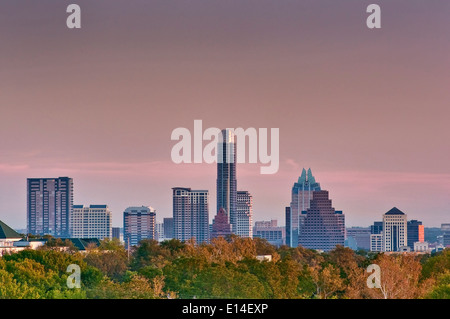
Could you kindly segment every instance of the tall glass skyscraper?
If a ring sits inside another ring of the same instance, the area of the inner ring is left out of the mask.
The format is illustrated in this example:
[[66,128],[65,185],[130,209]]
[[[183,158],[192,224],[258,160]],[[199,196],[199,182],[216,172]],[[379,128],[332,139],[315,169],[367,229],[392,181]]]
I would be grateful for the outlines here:
[[219,143],[218,151],[217,176],[217,213],[222,207],[228,216],[229,221],[232,225],[236,224],[237,185],[236,174],[236,164],[237,160],[236,155],[236,146],[234,133],[230,129],[221,130],[221,135],[222,139]]
[[73,179],[68,177],[60,177],[58,178],[31,178],[27,179],[27,232],[32,234],[39,235],[49,234],[55,237],[70,237],[70,217],[73,211]]
[[310,168],[307,173],[304,168],[301,175],[296,183],[294,183],[292,190],[292,198],[289,211],[286,209],[286,218],[290,220],[286,220],[286,244],[291,247],[298,247],[298,239],[300,228],[304,215],[302,215],[310,206],[310,202],[313,197],[313,192],[321,190],[319,182],[317,183]]

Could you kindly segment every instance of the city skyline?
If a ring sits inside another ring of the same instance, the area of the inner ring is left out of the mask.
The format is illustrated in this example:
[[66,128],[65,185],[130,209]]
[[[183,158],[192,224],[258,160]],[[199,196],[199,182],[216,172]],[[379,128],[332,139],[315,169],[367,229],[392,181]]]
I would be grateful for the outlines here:
[[[330,191],[335,206],[345,212],[347,226],[368,226],[394,205],[429,228],[448,222],[450,206],[449,125],[450,44],[448,40],[450,2],[432,0],[407,6],[402,3],[381,0],[383,28],[369,31],[365,24],[367,2],[327,0],[277,3],[261,0],[256,7],[251,1],[204,2],[198,1],[152,2],[137,0],[131,5],[115,0],[108,1],[108,10],[99,2],[80,0],[79,4],[83,9],[83,29],[70,31],[65,27],[66,4],[27,1],[27,11],[13,2],[4,3],[0,15],[0,41],[5,44],[0,55],[2,74],[0,78],[0,219],[15,228],[26,228],[26,178],[52,176],[69,176],[74,179],[74,203],[107,203],[113,214],[113,224],[119,227],[123,210],[131,205],[153,205],[161,218],[171,216],[171,188],[179,185],[210,191],[210,208],[216,207],[215,164],[174,164],[170,158],[172,129],[179,127],[191,128],[195,119],[201,119],[206,127],[263,127],[280,129],[280,168],[277,174],[261,176],[258,165],[243,164],[237,169],[239,189],[248,190],[254,198],[254,220],[278,219],[283,224],[285,207],[289,205],[292,182],[300,176],[302,167],[311,167],[322,187]],[[218,212],[210,210],[210,219]]]
[[[317,185],[317,190],[320,191],[320,184],[315,182],[315,177],[313,176],[310,167],[308,170],[308,179],[306,179],[306,171],[303,167],[302,172],[297,181],[292,188],[292,193],[296,189],[303,183],[310,184],[307,182],[312,182],[312,185]],[[47,181],[55,182],[54,181],[66,180],[70,180],[71,187],[72,189],[74,183],[73,178],[69,177],[62,177],[42,178],[38,178],[34,177],[32,178],[27,178],[27,182],[34,181],[40,181],[41,184],[43,180],[45,186]],[[163,215],[163,216],[158,215],[156,221],[161,221],[166,218],[173,218],[173,209],[171,215],[167,216]],[[428,227],[440,227],[441,224],[445,223],[445,221],[436,221],[437,225],[425,225]],[[368,227],[365,225],[348,225],[346,222],[346,227]],[[209,219],[209,223],[212,224],[215,214],[210,214]],[[251,198],[253,197],[246,191],[238,191],[238,193],[245,194]],[[279,219],[275,217],[275,220],[285,221],[286,215],[284,215]],[[71,189],[71,198],[75,197],[76,192]],[[370,227],[377,218],[373,218],[375,219],[370,220],[368,226]],[[124,225],[117,222],[112,224],[115,225],[120,227]],[[189,189],[187,188],[173,187],[172,190],[180,188],[181,189]],[[78,208],[83,205],[75,204],[74,207]],[[269,219],[273,219],[274,215],[269,215]],[[21,227],[13,227],[16,229],[21,229]],[[256,220],[264,220],[264,218],[260,218]],[[209,190],[205,190],[205,192],[210,193]],[[310,195],[307,195],[312,197],[312,190]],[[253,206],[253,201],[250,199],[252,203],[251,206]],[[130,208],[128,204],[127,209]],[[27,186],[28,189],[31,186]],[[208,200],[211,202],[211,199]],[[40,187],[42,188],[42,184]],[[250,218],[254,220],[256,219]]]

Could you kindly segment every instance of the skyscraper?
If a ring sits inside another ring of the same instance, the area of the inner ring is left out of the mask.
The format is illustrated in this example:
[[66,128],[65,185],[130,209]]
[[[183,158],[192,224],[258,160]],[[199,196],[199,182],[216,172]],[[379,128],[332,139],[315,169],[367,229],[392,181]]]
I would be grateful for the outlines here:
[[172,189],[173,191],[173,210],[174,232],[174,238],[184,241],[194,238],[198,242],[209,242],[209,192],[206,190],[192,190],[188,188],[177,187]]
[[237,193],[236,166],[237,159],[236,154],[236,146],[234,133],[229,128],[221,131],[220,135],[222,140],[220,141],[218,146],[217,175],[217,213],[222,208],[224,209],[228,217],[230,224],[234,225],[236,223],[235,219],[236,215]]
[[213,220],[212,229],[210,236],[211,239],[220,237],[224,237],[224,238],[231,234],[231,226],[228,221],[228,217],[223,208],[221,208]]
[[92,238],[103,239],[107,238],[112,239],[112,214],[107,205],[91,205],[88,207],[81,205],[74,205],[70,220],[71,222],[71,238]]
[[143,206],[139,207],[128,207],[124,212],[124,230],[124,237],[125,247],[134,246],[138,245],[141,240],[146,239],[155,239],[156,221],[156,210],[149,206]]
[[303,223],[300,225],[299,240],[299,245],[300,245],[306,248],[327,251],[334,249],[338,244],[344,246],[345,236],[345,220],[342,211],[336,211],[332,206],[332,202],[328,196],[328,191],[313,191],[313,198],[310,204],[310,208],[307,209]]
[[252,238],[253,236],[252,217],[253,219],[253,198],[251,194],[247,191],[237,191],[237,196],[236,217],[234,218],[235,222],[232,227],[233,233],[241,237],[245,237]]
[[418,242],[423,243],[424,241],[424,226],[421,221],[416,220],[412,220],[407,222],[407,241],[408,245],[411,249],[411,251],[414,251],[414,243]]
[[289,213],[285,216],[289,216],[290,220],[286,220],[286,226],[289,225],[286,229],[286,237],[289,241],[285,243],[291,247],[297,247],[298,245],[299,232],[302,221],[302,212],[307,210],[310,206],[310,202],[313,197],[313,191],[320,191],[320,184],[316,182],[310,168],[307,173],[305,169],[303,169],[302,173],[297,182],[293,184],[292,193],[292,198]]
[[43,235],[48,234],[57,237],[70,237],[70,216],[73,210],[73,179],[68,177],[61,177],[57,178],[27,178],[27,232],[36,235]]
[[395,252],[400,251],[400,248],[407,246],[407,216],[401,211],[395,207],[383,215],[383,251],[388,252]]

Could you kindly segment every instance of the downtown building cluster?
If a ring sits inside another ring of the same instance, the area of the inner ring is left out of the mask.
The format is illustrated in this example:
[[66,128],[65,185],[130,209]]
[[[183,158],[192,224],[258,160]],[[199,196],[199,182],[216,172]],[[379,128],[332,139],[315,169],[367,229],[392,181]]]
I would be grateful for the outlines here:
[[346,241],[345,246],[349,247],[355,250],[361,249],[376,252],[395,253],[404,252],[427,253],[439,251],[450,245],[450,224],[442,224],[440,231],[442,235],[436,236],[434,243],[425,241],[425,227],[421,221],[417,220],[408,220],[406,214],[396,207],[394,207],[382,215],[382,221],[376,221],[369,227],[352,227],[346,229]]
[[[286,208],[286,227],[279,227],[276,220],[268,221],[257,221],[253,227],[253,197],[249,191],[237,189],[236,154],[236,141],[233,132],[229,130],[221,130],[222,138],[218,148],[217,175],[216,185],[217,187],[216,214],[210,226],[209,221],[210,198],[208,190],[195,190],[188,187],[176,187],[172,188],[173,210],[172,218],[165,218],[162,224],[156,224],[156,210],[150,206],[128,207],[123,213],[123,240],[127,247],[138,245],[142,239],[154,239],[161,240],[173,238],[185,241],[193,239],[197,242],[209,242],[210,238],[225,237],[230,234],[250,238],[256,237],[266,239],[271,243],[278,246],[285,244],[294,247],[301,245],[308,248],[327,251],[345,243],[345,219],[343,213],[334,209],[326,191],[321,189],[310,170],[304,170],[292,189],[292,204]],[[112,227],[112,214],[107,205],[73,205],[73,179],[66,177],[59,178],[42,178],[28,179],[27,232],[36,235],[51,235],[57,237],[87,238],[94,237],[99,239],[120,237],[120,233]]]
[[229,130],[222,130],[223,140],[219,146],[217,176],[217,212],[221,212],[225,218],[221,220],[220,216],[214,219],[213,225],[209,225],[209,190],[194,190],[188,187],[176,187],[172,188],[173,196],[173,218],[165,218],[162,224],[156,224],[156,210],[149,206],[133,206],[126,208],[123,214],[123,235],[117,229],[112,227],[112,214],[107,205],[99,204],[86,206],[73,204],[74,194],[73,179],[68,177],[50,178],[28,178],[27,183],[27,233],[40,236],[49,235],[61,238],[95,238],[102,239],[115,237],[122,238],[127,247],[138,245],[142,239],[152,239],[161,240],[174,238],[184,241],[193,239],[197,242],[209,242],[212,229],[218,227],[221,222],[229,226],[229,230],[222,235],[233,234],[243,237],[253,237],[253,196],[247,191],[237,191],[236,166],[236,146],[234,134]]
[[117,227],[112,227],[112,213],[106,204],[98,204],[86,206],[73,204],[73,179],[68,177],[50,178],[28,178],[27,183],[27,233],[35,235],[49,235],[62,238],[120,238],[127,248],[138,245],[142,239],[153,239],[161,241],[174,238],[183,241],[194,240],[199,243],[208,243],[210,239],[234,234],[241,237],[254,238],[264,238],[276,246],[285,245],[292,247],[300,246],[321,251],[330,251],[338,245],[380,252],[425,251],[429,249],[424,240],[424,227],[420,221],[415,220],[407,221],[406,215],[395,207],[383,215],[383,221],[375,222],[370,228],[354,227],[346,229],[344,212],[334,209],[328,190],[323,190],[313,175],[311,169],[303,169],[299,178],[292,186],[290,206],[285,207],[285,227],[278,226],[277,220],[253,222],[253,197],[249,191],[237,189],[237,178],[236,143],[235,136],[231,130],[221,130],[222,138],[218,146],[216,190],[216,212],[211,225],[209,221],[210,199],[209,190],[196,190],[186,186],[172,188],[172,218],[164,218],[163,223],[156,223],[156,210],[149,206],[130,206],[123,211],[123,232]]

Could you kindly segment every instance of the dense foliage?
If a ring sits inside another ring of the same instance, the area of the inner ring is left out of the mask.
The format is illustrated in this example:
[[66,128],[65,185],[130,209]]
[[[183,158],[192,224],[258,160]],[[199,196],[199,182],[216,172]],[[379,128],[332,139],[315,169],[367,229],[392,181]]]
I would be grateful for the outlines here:
[[[347,248],[339,247],[328,253],[320,253],[300,247],[294,248],[283,246],[277,249],[261,239],[246,239],[232,236],[226,239],[221,238],[213,240],[210,244],[183,243],[177,240],[166,241],[161,243],[151,240],[142,241],[140,246],[128,253],[118,241],[104,240],[99,247],[91,247],[85,252],[78,252],[75,247],[61,248],[69,244],[50,239],[44,247],[37,250],[26,250],[0,258],[0,298],[134,298],[321,298],[325,299],[332,298],[450,298],[450,251],[446,250],[433,256],[404,254],[393,255],[369,253],[362,251],[355,252]],[[67,285],[67,267],[71,264],[79,265],[81,272],[81,288],[69,289]],[[381,270],[381,288],[367,288],[367,279],[370,274],[365,270],[369,264],[378,264]],[[272,261],[258,261],[256,255],[272,255]]]

